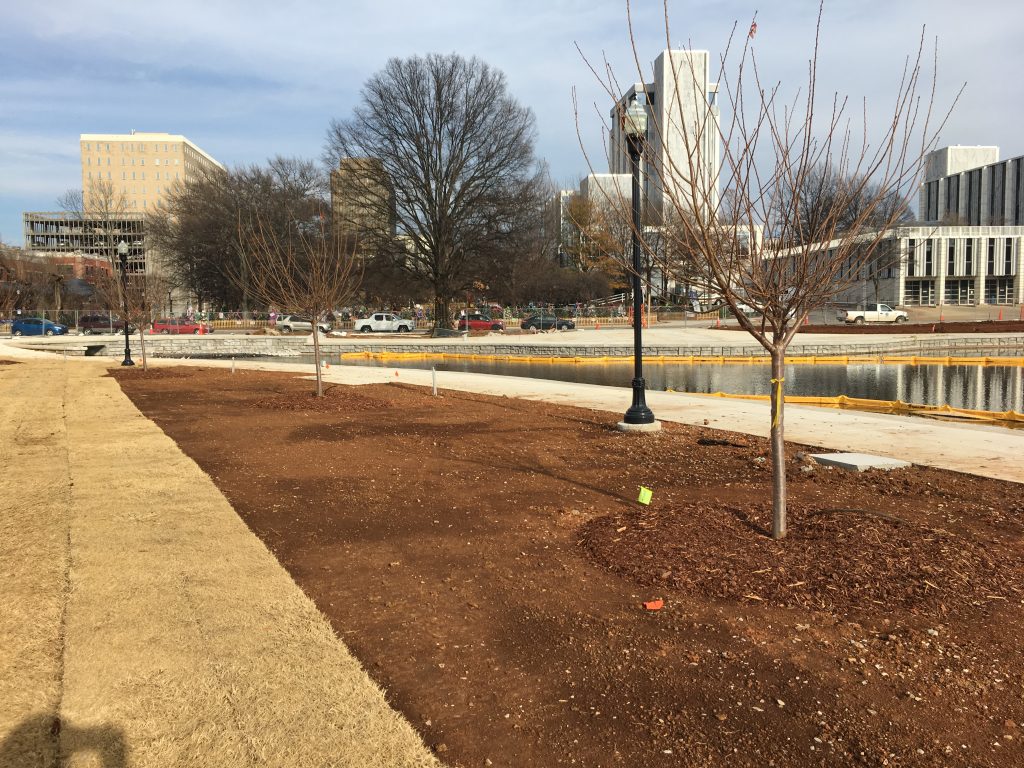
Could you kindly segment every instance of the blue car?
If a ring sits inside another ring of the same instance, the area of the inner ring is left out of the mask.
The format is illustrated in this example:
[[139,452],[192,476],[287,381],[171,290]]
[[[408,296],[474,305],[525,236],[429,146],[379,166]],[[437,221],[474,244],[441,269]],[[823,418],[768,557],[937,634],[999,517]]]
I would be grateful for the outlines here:
[[68,327],[42,318],[19,318],[14,321],[11,328],[13,336],[19,336],[44,335],[49,336],[60,335],[64,335],[68,333]]

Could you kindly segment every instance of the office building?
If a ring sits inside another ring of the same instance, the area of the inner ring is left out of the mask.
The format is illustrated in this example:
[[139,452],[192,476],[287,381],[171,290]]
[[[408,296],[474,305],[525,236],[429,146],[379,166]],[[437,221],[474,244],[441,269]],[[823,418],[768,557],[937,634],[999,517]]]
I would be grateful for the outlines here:
[[999,148],[992,146],[952,146],[933,151],[926,157],[923,178],[919,194],[920,219],[929,224],[979,226],[1024,226],[1024,155],[999,162]]
[[128,134],[81,134],[80,139],[82,185],[84,205],[86,211],[109,208],[140,213],[150,212],[164,199],[175,183],[189,181],[206,173],[225,170],[224,166],[182,135],[133,131]]
[[711,63],[708,51],[680,50],[665,50],[654,61],[652,83],[635,83],[612,108],[611,115],[609,145],[609,171],[613,174],[631,174],[631,169],[625,134],[622,129],[621,116],[634,99],[645,105],[648,119],[645,153],[641,160],[641,184],[649,221],[656,222],[660,216],[671,213],[665,208],[667,200],[686,209],[712,215],[716,213],[719,199],[720,145],[720,114],[717,102],[718,85],[710,81]]
[[330,178],[332,213],[337,235],[365,235],[372,240],[382,238],[389,239],[394,237],[396,230],[396,219],[394,189],[389,176],[380,160],[375,158],[355,158],[348,157],[340,159],[338,168],[331,171]]

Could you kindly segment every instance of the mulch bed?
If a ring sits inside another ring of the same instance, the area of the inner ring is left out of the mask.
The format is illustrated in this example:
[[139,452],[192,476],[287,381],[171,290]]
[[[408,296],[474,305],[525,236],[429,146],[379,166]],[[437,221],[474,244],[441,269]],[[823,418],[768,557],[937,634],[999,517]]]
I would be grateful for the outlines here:
[[[997,766],[1024,764],[1020,731],[1024,677],[1024,486],[919,467],[857,474],[805,464],[798,446],[788,446],[789,536],[779,543],[768,538],[771,480],[765,440],[672,424],[654,436],[616,433],[617,415],[517,400],[389,384],[361,387],[329,386],[323,400],[311,397],[313,382],[284,374],[185,368],[112,371],[126,393],[211,475],[238,511],[331,621],[337,632],[446,765],[457,766],[778,766],[834,765]],[[639,485],[655,491],[649,506],[636,502]]]

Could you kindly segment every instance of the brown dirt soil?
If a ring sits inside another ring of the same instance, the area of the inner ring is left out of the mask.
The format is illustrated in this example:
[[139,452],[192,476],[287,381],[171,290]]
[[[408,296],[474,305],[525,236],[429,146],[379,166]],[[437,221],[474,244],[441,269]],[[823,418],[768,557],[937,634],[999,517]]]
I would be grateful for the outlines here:
[[[884,334],[913,334],[950,333],[954,334],[975,333],[1024,333],[1024,321],[1012,320],[1003,321],[987,321],[918,323],[914,324],[904,323],[878,323],[861,325],[855,324],[809,324],[800,327],[798,333],[818,334],[861,335]],[[736,323],[710,327],[716,330],[731,331],[744,331]]]
[[[790,445],[790,537],[780,543],[768,538],[770,474],[765,440],[670,424],[655,436],[616,433],[613,414],[447,391],[433,398],[429,390],[402,385],[330,386],[322,401],[311,396],[312,383],[287,375],[188,368],[112,372],[133,401],[199,463],[330,620],[336,631],[442,760],[453,766],[1004,766],[1024,764],[1019,723],[1024,722],[1024,486],[924,468],[854,474],[807,465]],[[655,492],[649,507],[636,503],[641,484]],[[645,610],[644,601],[664,600],[661,610]]]
[[806,333],[863,334],[890,334],[894,333],[905,334],[953,333],[957,334],[968,333],[1024,333],[1024,321],[1014,320],[995,321],[970,321],[923,323],[900,323],[896,324],[882,323],[859,325],[855,324],[815,325],[802,326],[799,332]]

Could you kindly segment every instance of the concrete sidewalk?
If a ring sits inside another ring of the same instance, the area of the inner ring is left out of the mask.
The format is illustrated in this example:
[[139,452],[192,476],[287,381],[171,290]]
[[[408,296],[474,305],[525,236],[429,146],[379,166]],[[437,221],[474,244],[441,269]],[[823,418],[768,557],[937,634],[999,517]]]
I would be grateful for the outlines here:
[[0,768],[31,766],[317,766],[435,766],[439,764],[407,722],[393,710],[323,617],[257,537],[243,523],[209,477],[131,403],[99,362],[23,355],[18,363],[0,366],[0,459],[0,573],[3,583],[0,642]]

